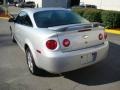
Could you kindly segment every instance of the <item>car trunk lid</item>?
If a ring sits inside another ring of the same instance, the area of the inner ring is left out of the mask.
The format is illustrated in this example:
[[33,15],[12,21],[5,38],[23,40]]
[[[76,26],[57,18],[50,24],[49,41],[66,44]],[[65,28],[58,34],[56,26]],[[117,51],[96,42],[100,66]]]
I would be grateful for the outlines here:
[[[64,52],[68,51],[72,51],[82,49],[91,47],[102,44],[104,41],[105,40],[99,40],[99,39],[98,37],[100,33],[103,34],[103,28],[93,28],[92,24],[85,24],[81,25],[69,25],[57,27],[52,27],[48,29],[53,29],[57,31],[58,35],[58,39],[61,47],[61,50]],[[63,41],[66,39],[70,41],[70,45],[66,47],[65,45],[64,47]]]

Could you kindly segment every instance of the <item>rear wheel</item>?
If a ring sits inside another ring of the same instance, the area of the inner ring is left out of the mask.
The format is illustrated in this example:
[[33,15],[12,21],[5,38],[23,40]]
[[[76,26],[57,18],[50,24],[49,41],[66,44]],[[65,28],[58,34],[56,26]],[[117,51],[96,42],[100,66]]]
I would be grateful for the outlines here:
[[26,54],[27,62],[29,70],[32,74],[37,75],[38,70],[39,70],[34,61],[33,55],[32,54],[29,48],[26,49]]

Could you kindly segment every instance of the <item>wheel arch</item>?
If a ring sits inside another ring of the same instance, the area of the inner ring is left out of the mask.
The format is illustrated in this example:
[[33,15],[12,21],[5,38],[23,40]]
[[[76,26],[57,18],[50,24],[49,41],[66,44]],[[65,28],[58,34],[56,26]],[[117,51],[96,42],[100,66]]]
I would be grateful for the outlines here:
[[31,42],[28,40],[26,40],[24,46],[24,52],[26,52],[26,49],[29,48],[33,56],[35,64],[37,65],[37,62],[36,51],[33,46]]

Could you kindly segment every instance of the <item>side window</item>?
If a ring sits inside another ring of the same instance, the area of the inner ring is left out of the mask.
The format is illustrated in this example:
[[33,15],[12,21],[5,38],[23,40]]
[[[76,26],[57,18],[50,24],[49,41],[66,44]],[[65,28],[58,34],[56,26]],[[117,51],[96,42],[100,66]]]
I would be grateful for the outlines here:
[[23,25],[32,27],[33,26],[31,21],[28,15],[26,14],[28,13],[22,12],[17,16],[16,21],[16,23]]
[[15,23],[22,24],[22,16],[21,18],[20,13],[16,18]]
[[27,14],[26,15],[24,18],[24,25],[32,27],[33,26],[31,20]]

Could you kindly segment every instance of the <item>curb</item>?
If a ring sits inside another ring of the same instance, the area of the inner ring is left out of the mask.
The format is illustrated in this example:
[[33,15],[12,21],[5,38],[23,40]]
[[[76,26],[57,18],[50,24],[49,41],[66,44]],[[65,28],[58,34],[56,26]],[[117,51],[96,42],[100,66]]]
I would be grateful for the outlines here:
[[10,20],[9,19],[9,17],[0,17],[0,19]]
[[13,17],[11,14],[8,14],[9,17],[0,17],[0,19],[3,19],[8,20]]
[[120,29],[105,29],[105,32],[115,34],[119,34],[120,36]]

